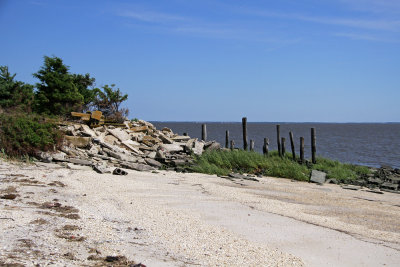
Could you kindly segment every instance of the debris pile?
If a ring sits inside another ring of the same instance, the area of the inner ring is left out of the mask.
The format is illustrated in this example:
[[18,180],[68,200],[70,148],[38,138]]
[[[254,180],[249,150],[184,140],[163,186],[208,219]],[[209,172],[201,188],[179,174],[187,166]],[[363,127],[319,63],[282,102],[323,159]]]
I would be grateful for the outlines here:
[[381,168],[374,170],[374,173],[362,176],[357,180],[352,183],[356,185],[367,187],[371,189],[379,188],[382,191],[392,192],[396,193],[400,193],[400,169],[394,169],[389,166],[381,166]]
[[178,135],[168,128],[157,130],[152,123],[141,120],[136,121],[127,121],[123,123],[124,127],[116,127],[112,125],[105,125],[94,128],[90,128],[87,124],[71,123],[59,127],[65,134],[64,144],[60,150],[55,153],[40,152],[37,157],[42,161],[47,163],[54,162],[66,165],[71,168],[75,168],[78,165],[88,166],[100,173],[112,172],[116,168],[120,168],[131,169],[139,171],[150,171],[161,168],[172,168],[176,170],[183,166],[190,165],[193,161],[193,155],[201,155],[204,150],[220,149],[220,144],[214,141],[206,142],[185,136]]

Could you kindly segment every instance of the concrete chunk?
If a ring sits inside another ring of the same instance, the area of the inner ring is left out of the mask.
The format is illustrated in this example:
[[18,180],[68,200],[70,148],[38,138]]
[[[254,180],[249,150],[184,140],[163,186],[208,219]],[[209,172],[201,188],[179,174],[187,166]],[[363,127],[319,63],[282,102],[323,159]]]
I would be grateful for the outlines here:
[[75,164],[87,166],[91,166],[92,165],[92,161],[81,159],[73,158],[71,158],[67,160],[69,162]]
[[183,147],[177,144],[161,144],[160,147],[164,152],[176,152],[183,151]]
[[95,132],[87,125],[86,124],[82,124],[81,126],[81,130],[84,135],[92,137],[96,137],[97,136]]
[[325,183],[326,177],[326,173],[320,171],[314,170],[312,170],[310,180],[310,182],[312,182],[316,183],[321,184]]
[[130,135],[125,131],[119,128],[114,128],[116,129],[108,129],[109,134],[110,133],[121,141],[121,142],[131,139]]
[[171,138],[173,141],[180,142],[184,141],[186,142],[191,139],[190,138],[189,136],[176,136]]
[[204,146],[204,143],[203,142],[195,141],[194,144],[193,150],[192,148],[194,154],[198,155],[202,155]]
[[146,158],[145,161],[148,165],[158,168],[162,167],[162,164],[159,162],[155,160],[150,158]]
[[87,137],[71,136],[66,136],[64,137],[67,142],[68,143],[74,145],[75,147],[82,148],[88,147],[91,142],[91,137]]
[[121,166],[128,169],[131,169],[139,171],[149,171],[154,170],[154,168],[150,166],[143,164],[139,163],[135,163],[123,162],[122,161]]

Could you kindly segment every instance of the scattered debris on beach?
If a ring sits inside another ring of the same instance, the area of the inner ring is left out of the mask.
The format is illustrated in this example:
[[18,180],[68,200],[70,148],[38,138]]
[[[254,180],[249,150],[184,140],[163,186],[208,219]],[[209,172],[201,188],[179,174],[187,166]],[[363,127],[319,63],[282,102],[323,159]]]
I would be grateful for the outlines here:
[[[348,184],[342,185],[342,189],[353,190],[359,190],[365,188],[367,192],[379,194],[383,194],[385,192],[400,193],[400,169],[395,169],[388,166],[383,166],[380,168],[370,168],[373,173],[362,175],[356,180],[348,180]],[[336,179],[326,179],[326,173],[320,171],[312,170],[310,178],[310,182],[313,182],[321,185],[325,183],[332,183],[337,184]]]

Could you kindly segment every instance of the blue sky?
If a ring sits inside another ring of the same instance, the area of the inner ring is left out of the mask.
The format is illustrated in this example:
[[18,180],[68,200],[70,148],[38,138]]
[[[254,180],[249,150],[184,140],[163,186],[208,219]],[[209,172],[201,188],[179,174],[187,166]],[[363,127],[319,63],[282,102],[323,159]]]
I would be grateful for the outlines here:
[[215,0],[122,1],[0,0],[0,21],[2,28],[0,47],[0,65],[7,65],[12,73],[17,73],[16,79],[31,83],[37,82],[32,76],[42,65],[44,55],[61,57],[73,73],[89,73],[96,78],[96,86],[114,83],[129,96],[126,106],[130,109],[130,116],[148,120],[171,121],[240,121],[246,115],[250,121],[315,122],[400,122],[400,0],[303,0],[255,1]]

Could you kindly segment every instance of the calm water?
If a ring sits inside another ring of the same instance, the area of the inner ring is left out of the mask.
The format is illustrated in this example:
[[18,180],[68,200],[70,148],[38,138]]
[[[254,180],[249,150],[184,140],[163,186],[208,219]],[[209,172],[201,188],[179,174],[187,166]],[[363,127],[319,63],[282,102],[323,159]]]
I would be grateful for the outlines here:
[[[290,152],[290,146],[289,131],[293,132],[295,141],[296,153],[299,154],[299,139],[302,135],[305,139],[305,157],[310,159],[310,145],[311,141],[310,132],[311,127],[315,127],[317,136],[317,155],[345,162],[378,167],[382,165],[389,165],[393,167],[400,168],[400,123],[376,124],[378,123],[279,123],[281,126],[281,137],[286,137],[286,151]],[[207,140],[217,140],[223,146],[225,143],[225,131],[229,130],[230,136],[235,142],[235,147],[243,148],[242,133],[242,127],[240,122],[234,123],[227,123],[207,122]],[[268,137],[270,141],[269,150],[277,150],[276,131],[276,123],[250,123],[248,125],[248,140],[253,139],[255,142],[255,147],[256,151],[262,152],[263,138]],[[201,139],[201,122],[152,122],[159,129],[166,127],[171,128],[175,133],[182,134],[186,132],[189,136]]]

